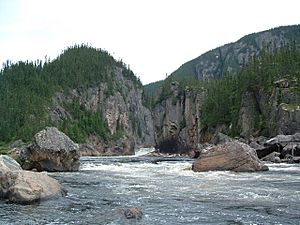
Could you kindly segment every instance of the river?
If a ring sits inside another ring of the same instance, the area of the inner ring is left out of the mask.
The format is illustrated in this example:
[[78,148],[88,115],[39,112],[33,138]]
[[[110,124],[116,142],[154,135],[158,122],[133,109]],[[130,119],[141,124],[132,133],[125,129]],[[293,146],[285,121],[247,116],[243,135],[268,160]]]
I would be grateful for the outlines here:
[[[300,224],[300,166],[285,164],[269,164],[270,171],[254,173],[216,172],[195,173],[190,170],[192,162],[189,158],[176,158],[168,159],[143,156],[142,152],[135,156],[121,157],[81,157],[81,167],[79,172],[67,173],[51,173],[68,191],[67,196],[31,205],[17,205],[4,202],[0,202],[0,224],[7,225],[19,224],[24,225],[52,225],[75,224],[79,225],[126,224],[158,225],[195,224],[225,224],[229,225],[256,224]],[[121,211],[129,207],[139,207],[143,212],[143,218],[139,220],[126,220]]]

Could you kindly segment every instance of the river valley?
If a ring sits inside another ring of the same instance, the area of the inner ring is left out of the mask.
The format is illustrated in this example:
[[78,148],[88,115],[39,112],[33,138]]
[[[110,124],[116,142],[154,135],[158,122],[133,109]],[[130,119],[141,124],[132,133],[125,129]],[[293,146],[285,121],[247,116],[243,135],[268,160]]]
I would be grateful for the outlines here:
[[[193,173],[190,169],[192,162],[189,158],[173,158],[169,160],[164,158],[144,156],[141,150],[136,156],[116,157],[82,157],[80,171],[69,173],[51,173],[68,191],[67,196],[31,205],[17,205],[4,202],[0,202],[0,225],[34,225],[41,224],[45,225],[82,224],[143,224],[147,225],[180,224],[226,224],[230,225],[251,224],[299,224],[300,218],[300,164],[268,164],[270,171],[254,173],[216,172]],[[122,210],[131,207],[139,207],[143,212],[142,220],[129,220],[124,217]]]

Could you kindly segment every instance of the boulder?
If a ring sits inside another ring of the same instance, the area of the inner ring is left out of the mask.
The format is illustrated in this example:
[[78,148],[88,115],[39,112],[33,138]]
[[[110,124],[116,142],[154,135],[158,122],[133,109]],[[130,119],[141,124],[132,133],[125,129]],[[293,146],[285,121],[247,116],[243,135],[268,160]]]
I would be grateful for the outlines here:
[[0,173],[2,174],[9,171],[15,171],[22,170],[22,169],[19,163],[18,163],[13,159],[10,157],[6,155],[0,155]]
[[9,201],[14,203],[29,204],[36,201],[45,200],[65,193],[65,191],[58,182],[58,181],[50,177],[45,173],[39,173],[28,171],[23,171],[18,163],[11,158],[7,156],[0,156],[0,198],[4,199],[8,199]]
[[8,191],[9,195],[8,197],[11,202],[18,203],[26,204],[42,200],[46,200],[58,195],[61,195],[65,193],[58,181],[50,177],[46,173],[40,172],[20,171],[16,173],[8,173],[8,177],[9,175],[13,181],[12,185],[10,186]]
[[269,146],[270,145],[279,144],[283,145],[294,141],[294,136],[292,135],[278,135],[275,137],[270,139],[265,142],[265,145]]
[[134,219],[138,220],[141,219],[143,214],[142,211],[138,208],[132,207],[134,208],[129,208],[124,210],[124,214],[127,219]]
[[282,159],[283,157],[284,159],[285,155],[289,154],[293,156],[300,156],[300,143],[297,143],[293,142],[288,144],[282,149],[281,156]]
[[280,156],[279,158],[280,154],[281,153],[276,152],[272,152],[272,153],[262,158],[261,160],[264,161],[276,163],[280,163],[281,161]]
[[294,156],[300,156],[300,133],[296,133],[293,135],[277,135],[277,136],[270,139],[265,142],[263,148],[257,149],[256,150],[259,158],[263,158],[267,156],[273,152],[277,152],[280,153],[280,158],[283,159],[291,161],[291,160],[284,158],[288,154]]
[[20,160],[22,168],[28,170],[35,169],[38,171],[48,171],[52,172],[59,171],[78,171],[80,163],[79,159],[80,157],[78,147],[70,138],[56,128],[54,127],[47,127],[35,135],[33,139],[32,144],[28,147],[22,150],[20,157]]
[[275,144],[269,145],[267,145],[260,149],[256,149],[256,152],[259,159],[260,159],[272,153],[272,152],[276,152],[281,153],[283,148],[284,147],[280,144],[276,143]]
[[282,160],[281,158],[281,162],[286,163],[292,164],[295,163],[300,163],[300,158],[299,156],[295,156],[288,154],[286,154]]
[[247,145],[243,143],[236,141],[232,141],[234,142],[229,142],[206,149],[202,151],[199,158],[194,162],[192,166],[192,170],[196,172],[215,171],[220,171],[229,170],[237,172],[246,172],[265,171],[269,168],[261,162],[258,158],[254,149]]

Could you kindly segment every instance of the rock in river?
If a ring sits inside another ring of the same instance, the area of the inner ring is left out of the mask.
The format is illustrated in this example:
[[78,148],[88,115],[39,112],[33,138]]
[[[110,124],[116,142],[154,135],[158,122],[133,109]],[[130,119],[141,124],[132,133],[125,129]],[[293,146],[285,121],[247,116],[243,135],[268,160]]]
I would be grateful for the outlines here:
[[269,168],[261,162],[258,158],[256,154],[255,150],[246,144],[236,141],[232,142],[228,142],[224,144],[214,146],[204,150],[200,154],[199,158],[194,162],[192,167],[193,171],[197,172],[214,171],[218,171],[231,170],[237,172],[246,172],[265,171]]
[[127,219],[134,219],[139,220],[141,219],[143,215],[142,211],[138,208],[132,207],[134,208],[129,208],[125,210],[124,209],[124,214]]
[[22,151],[20,159],[22,168],[27,170],[34,169],[38,171],[48,171],[52,172],[59,171],[78,171],[80,163],[79,159],[80,157],[78,147],[79,146],[75,143],[67,136],[54,127],[47,127],[38,133],[34,136],[32,144],[27,148]]
[[27,171],[23,171],[18,163],[11,158],[7,156],[2,156],[1,154],[0,159],[0,198],[7,199],[11,202],[17,203],[28,204],[34,202],[51,198],[55,196],[64,194],[65,190],[61,186],[58,181],[50,177],[46,173],[42,173]]

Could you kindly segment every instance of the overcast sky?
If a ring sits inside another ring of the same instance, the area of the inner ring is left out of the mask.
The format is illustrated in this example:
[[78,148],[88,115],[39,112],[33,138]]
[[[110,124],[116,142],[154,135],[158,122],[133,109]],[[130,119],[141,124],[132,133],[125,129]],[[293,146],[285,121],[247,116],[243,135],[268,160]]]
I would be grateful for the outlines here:
[[163,79],[184,63],[212,49],[224,44],[235,41],[247,34],[285,25],[300,24],[300,0],[294,0],[205,0],[0,0],[0,66],[8,59],[14,61],[44,59],[46,55],[53,59],[64,49],[75,44],[88,43],[95,47],[104,49],[111,53],[116,59],[122,59],[133,71],[141,80],[144,84]]

